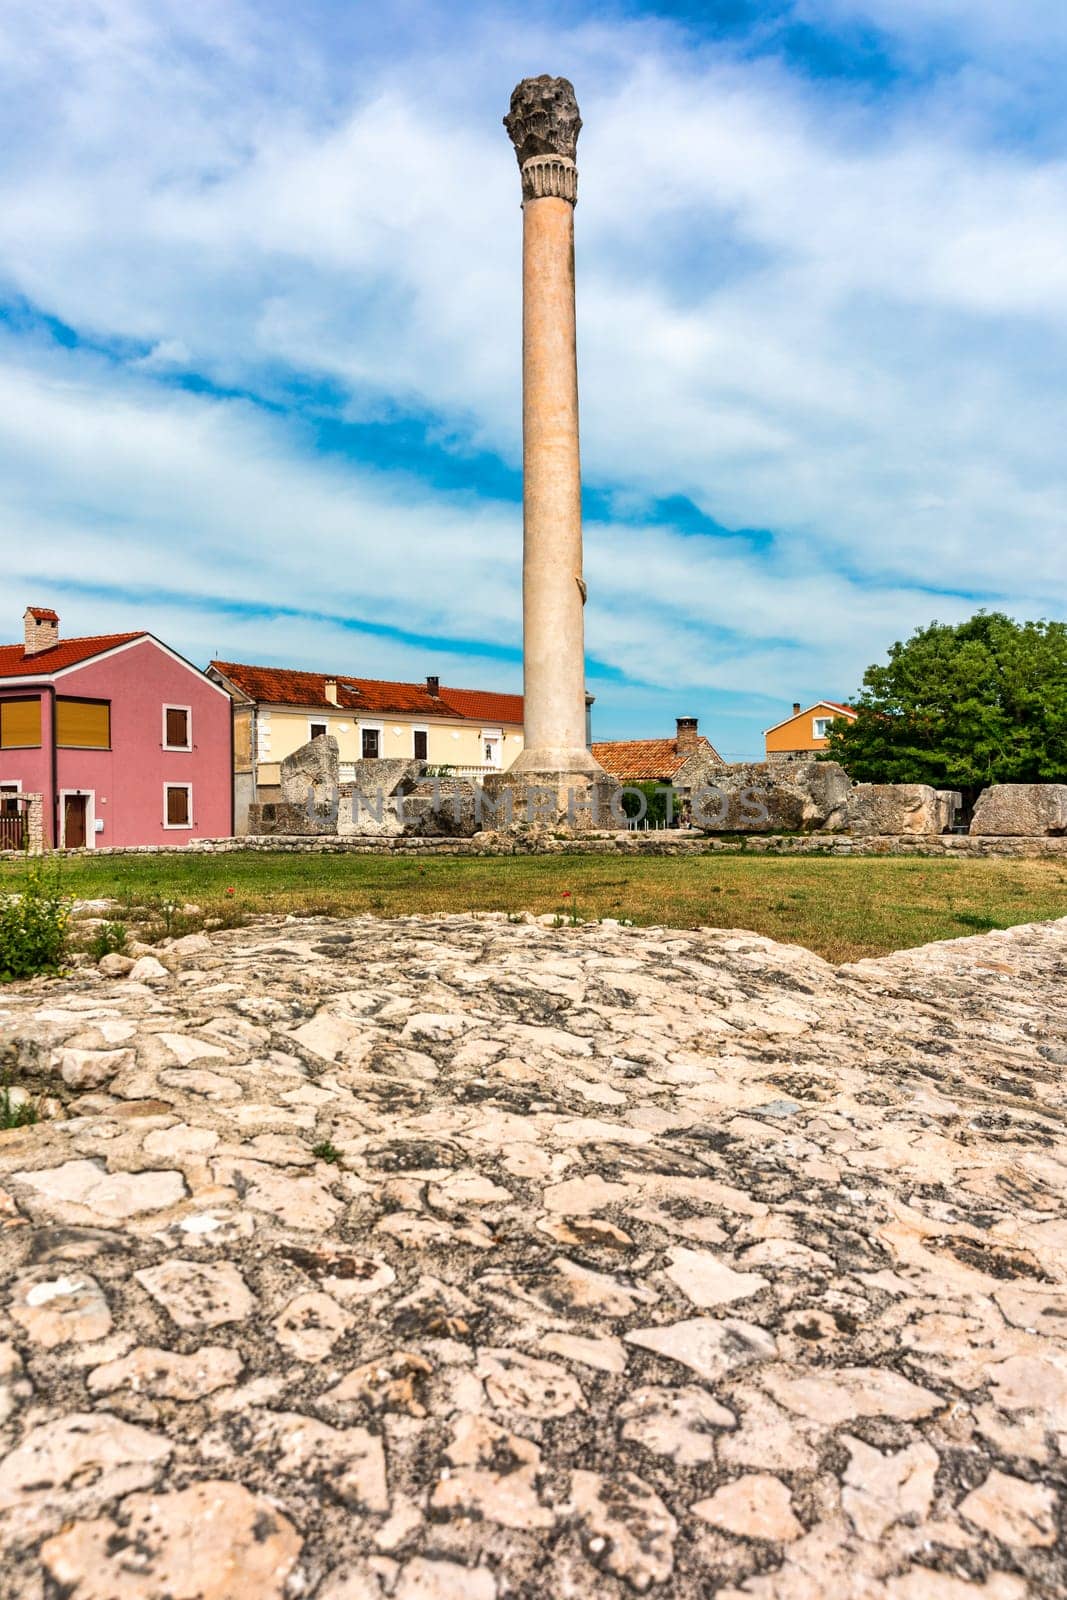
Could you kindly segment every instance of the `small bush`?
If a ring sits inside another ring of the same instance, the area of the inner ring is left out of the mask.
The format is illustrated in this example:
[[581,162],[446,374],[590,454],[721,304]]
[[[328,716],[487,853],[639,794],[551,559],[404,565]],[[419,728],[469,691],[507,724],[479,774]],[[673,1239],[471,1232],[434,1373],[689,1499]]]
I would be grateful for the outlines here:
[[[678,796],[669,794],[664,786],[651,781],[626,785],[622,794],[622,808],[627,818],[636,819],[641,808],[640,794],[644,796],[646,810],[642,822],[647,821],[650,827],[678,826],[680,808]],[[672,803],[668,814],[668,802]]]
[[10,1085],[5,1082],[0,1089],[0,1131],[6,1131],[36,1124],[40,1118],[37,1104],[32,1101],[13,1102]]
[[71,907],[62,892],[58,872],[47,873],[40,862],[29,867],[21,889],[17,893],[0,896],[0,982],[10,982],[18,979],[57,972],[67,948]]
[[105,922],[92,937],[87,946],[88,953],[98,960],[111,953],[121,953],[125,949],[127,942],[127,930],[124,924],[115,922]]
[[312,1154],[321,1160],[330,1164],[339,1164],[342,1159],[342,1152],[327,1139],[312,1147]]

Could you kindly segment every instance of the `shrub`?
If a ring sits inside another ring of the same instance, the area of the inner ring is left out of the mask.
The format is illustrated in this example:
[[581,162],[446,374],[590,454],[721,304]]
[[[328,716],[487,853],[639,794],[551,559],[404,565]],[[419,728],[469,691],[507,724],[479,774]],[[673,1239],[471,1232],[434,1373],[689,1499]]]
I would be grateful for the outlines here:
[[[669,824],[677,826],[680,808],[677,795],[668,794],[666,786],[655,782],[640,782],[625,785],[622,797],[622,808],[627,818],[636,819],[640,810],[639,791],[644,797],[647,808],[641,822],[647,821],[650,827],[662,827]],[[668,801],[672,801],[670,815],[668,809]]]
[[63,896],[58,872],[47,873],[41,863],[35,863],[28,868],[22,888],[18,893],[0,896],[0,983],[58,971],[67,947],[70,918],[69,901]]
[[39,1119],[39,1109],[34,1101],[13,1101],[10,1085],[5,1081],[0,1088],[0,1132],[35,1125]]
[[125,948],[127,941],[127,930],[124,924],[116,922],[105,922],[92,937],[87,946],[88,953],[98,960],[111,953],[121,953]]

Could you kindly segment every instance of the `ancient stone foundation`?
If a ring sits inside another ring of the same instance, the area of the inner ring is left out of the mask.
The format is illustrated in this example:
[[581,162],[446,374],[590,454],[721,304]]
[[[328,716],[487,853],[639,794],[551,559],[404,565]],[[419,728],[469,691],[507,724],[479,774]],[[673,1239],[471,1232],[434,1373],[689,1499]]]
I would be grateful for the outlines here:
[[705,855],[902,856],[965,858],[1055,858],[1067,864],[1067,835],[1011,836],[977,836],[969,834],[923,835],[911,834],[858,837],[844,833],[716,835],[681,829],[570,834],[566,829],[539,829],[522,832],[489,832],[467,836],[354,836],[342,838],[334,834],[262,834],[214,839],[197,839],[175,846],[98,847],[94,855],[146,855],[184,853],[224,854],[237,852],[402,855],[429,857],[503,857],[517,855],[701,856]]

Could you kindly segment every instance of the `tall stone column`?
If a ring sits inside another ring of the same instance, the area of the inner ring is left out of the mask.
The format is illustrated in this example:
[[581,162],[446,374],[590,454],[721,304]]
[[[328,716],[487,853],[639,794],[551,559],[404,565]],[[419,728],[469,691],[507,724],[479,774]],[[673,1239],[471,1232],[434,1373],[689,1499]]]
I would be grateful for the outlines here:
[[574,211],[577,195],[576,142],[581,123],[573,88],[566,79],[543,76],[524,80],[515,88],[505,126],[515,148],[521,174],[523,205],[523,413],[524,535],[523,588],[525,749],[507,774],[561,792],[591,785],[603,786],[605,807],[614,785],[586,747],[581,495],[575,318]]

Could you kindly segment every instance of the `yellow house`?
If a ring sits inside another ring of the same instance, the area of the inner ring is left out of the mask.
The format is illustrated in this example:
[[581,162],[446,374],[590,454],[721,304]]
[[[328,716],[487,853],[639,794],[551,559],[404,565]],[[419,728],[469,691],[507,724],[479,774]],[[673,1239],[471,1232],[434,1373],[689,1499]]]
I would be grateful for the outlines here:
[[765,731],[765,752],[767,761],[783,761],[809,758],[829,748],[827,734],[831,723],[836,719],[855,720],[856,713],[851,707],[837,702],[820,701],[803,710],[799,702],[794,702],[791,716]]
[[434,676],[419,685],[216,661],[211,662],[206,674],[229,693],[234,702],[234,765],[236,832],[246,832],[249,803],[281,800],[280,765],[284,759],[313,738],[329,734],[338,742],[341,782],[351,777],[355,761],[382,758],[421,759],[462,776],[476,777],[509,767],[523,747],[523,696],[446,687]]

